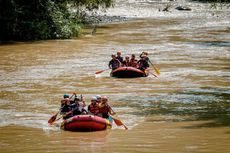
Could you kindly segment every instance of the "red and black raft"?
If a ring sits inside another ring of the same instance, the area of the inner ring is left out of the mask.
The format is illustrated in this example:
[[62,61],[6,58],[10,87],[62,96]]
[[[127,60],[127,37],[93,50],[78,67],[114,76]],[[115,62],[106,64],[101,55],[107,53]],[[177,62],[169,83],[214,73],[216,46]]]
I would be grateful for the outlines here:
[[61,129],[69,131],[99,131],[103,130],[110,129],[112,128],[112,124],[109,120],[98,116],[90,115],[77,115],[63,121],[61,125]]
[[143,77],[147,77],[148,75],[148,73],[134,67],[120,67],[116,69],[110,72],[112,73],[110,74],[112,77],[123,78],[130,78]]

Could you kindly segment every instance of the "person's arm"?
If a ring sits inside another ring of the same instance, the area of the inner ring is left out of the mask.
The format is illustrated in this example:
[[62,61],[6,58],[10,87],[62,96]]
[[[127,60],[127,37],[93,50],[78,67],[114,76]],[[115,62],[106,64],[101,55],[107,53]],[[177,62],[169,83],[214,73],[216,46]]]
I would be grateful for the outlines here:
[[111,69],[112,62],[110,60],[108,67]]
[[90,104],[87,109],[88,109],[88,112],[90,112]]
[[142,58],[142,56],[144,53],[143,51],[140,55],[140,58]]
[[146,63],[146,67],[149,67],[149,63],[147,61]]
[[117,59],[115,60],[119,63],[119,67],[121,67],[122,66],[121,62]]
[[108,103],[105,105],[109,108],[109,112],[111,115],[115,115],[116,114]]
[[86,106],[85,101],[83,96],[81,94],[81,100],[84,108]]
[[111,108],[110,106],[109,112],[111,115],[115,115],[116,114]]

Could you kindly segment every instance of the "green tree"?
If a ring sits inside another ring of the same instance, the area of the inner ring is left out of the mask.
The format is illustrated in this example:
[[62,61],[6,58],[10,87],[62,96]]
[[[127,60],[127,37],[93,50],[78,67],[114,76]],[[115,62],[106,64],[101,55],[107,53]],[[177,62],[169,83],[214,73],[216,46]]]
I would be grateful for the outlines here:
[[78,36],[81,30],[82,24],[84,20],[84,16],[87,11],[90,12],[95,11],[101,8],[105,9],[112,6],[114,2],[113,0],[0,0],[0,25],[1,29],[0,36],[0,41],[17,40],[34,40],[45,39],[68,38]]

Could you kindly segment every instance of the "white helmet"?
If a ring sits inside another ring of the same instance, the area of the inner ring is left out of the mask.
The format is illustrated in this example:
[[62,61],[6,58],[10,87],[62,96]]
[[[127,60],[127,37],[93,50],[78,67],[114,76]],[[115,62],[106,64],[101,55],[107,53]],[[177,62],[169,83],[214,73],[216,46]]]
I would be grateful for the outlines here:
[[95,96],[97,99],[101,99],[101,95],[97,95]]
[[91,97],[92,102],[93,101],[97,101],[97,99],[94,95],[93,97]]

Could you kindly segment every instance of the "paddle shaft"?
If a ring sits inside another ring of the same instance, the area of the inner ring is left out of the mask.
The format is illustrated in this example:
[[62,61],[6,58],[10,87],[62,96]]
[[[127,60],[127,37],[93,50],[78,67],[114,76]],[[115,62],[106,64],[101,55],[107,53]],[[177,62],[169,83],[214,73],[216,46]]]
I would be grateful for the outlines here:
[[149,59],[148,61],[153,67],[155,71],[159,76],[160,74],[160,72],[158,68],[157,69]]
[[108,69],[103,69],[105,70],[100,70],[95,72],[95,74],[99,74],[107,70],[110,70]]

